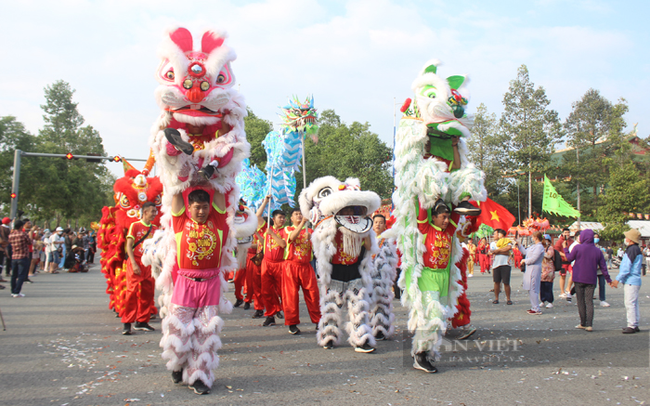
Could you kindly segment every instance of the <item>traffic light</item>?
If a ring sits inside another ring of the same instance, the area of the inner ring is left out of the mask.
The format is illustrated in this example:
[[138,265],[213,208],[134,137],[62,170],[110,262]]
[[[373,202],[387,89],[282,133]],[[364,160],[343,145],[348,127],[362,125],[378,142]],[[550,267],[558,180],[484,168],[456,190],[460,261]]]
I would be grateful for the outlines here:
[[101,163],[102,161],[102,159],[100,155],[95,153],[90,153],[87,155],[91,156],[95,156],[99,157],[96,159],[90,158],[86,158],[84,159],[88,162],[95,163]]
[[69,154],[68,152],[65,156],[65,158],[68,160],[72,160],[74,159],[74,155],[73,154],[69,152]]
[[16,193],[11,193],[10,196],[12,199],[16,198],[17,194],[16,196]]

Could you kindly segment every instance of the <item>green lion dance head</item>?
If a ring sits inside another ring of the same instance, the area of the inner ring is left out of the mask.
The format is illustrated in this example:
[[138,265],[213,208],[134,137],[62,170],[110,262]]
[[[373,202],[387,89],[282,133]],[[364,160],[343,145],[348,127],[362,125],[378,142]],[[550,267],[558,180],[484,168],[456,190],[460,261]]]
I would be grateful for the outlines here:
[[422,120],[428,127],[428,134],[434,138],[469,137],[473,119],[464,112],[470,96],[465,86],[469,79],[463,75],[453,75],[444,79],[437,74],[438,67],[441,63],[437,60],[432,60],[427,63],[413,83],[412,88],[415,93],[415,100],[407,99],[401,110],[407,116],[411,116]]

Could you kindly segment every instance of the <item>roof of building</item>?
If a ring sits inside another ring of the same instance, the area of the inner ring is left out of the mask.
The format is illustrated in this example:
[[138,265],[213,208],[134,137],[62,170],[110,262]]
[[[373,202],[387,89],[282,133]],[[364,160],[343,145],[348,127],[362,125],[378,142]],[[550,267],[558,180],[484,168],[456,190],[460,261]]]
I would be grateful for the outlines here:
[[650,221],[644,220],[630,220],[627,224],[632,228],[638,229],[641,234],[642,238],[650,238]]

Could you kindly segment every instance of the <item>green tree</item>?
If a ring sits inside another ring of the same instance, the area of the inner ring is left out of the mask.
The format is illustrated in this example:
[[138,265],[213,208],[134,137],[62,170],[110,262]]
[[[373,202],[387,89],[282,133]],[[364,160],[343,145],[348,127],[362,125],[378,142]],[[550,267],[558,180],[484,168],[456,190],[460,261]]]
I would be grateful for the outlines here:
[[472,137],[468,140],[469,160],[485,173],[485,186],[489,196],[494,200],[504,193],[509,186],[510,181],[503,175],[508,175],[508,157],[507,152],[503,147],[497,133],[497,119],[494,113],[490,114],[485,106],[482,102],[477,109],[472,130]]
[[262,145],[262,142],[265,138],[267,134],[273,130],[273,124],[269,121],[262,119],[255,115],[253,111],[249,108],[247,108],[248,114],[244,119],[246,135],[247,139],[251,146],[250,161],[252,166],[254,164],[261,168],[265,168],[266,162],[267,160],[266,153]]
[[628,219],[624,212],[637,212],[646,208],[649,202],[650,197],[648,193],[650,189],[650,181],[642,176],[631,160],[622,166],[614,165],[611,168],[609,181],[603,197],[604,204],[600,208],[598,215],[598,219],[606,227],[602,234],[604,239],[609,240],[620,240],[622,237],[622,233],[629,229],[626,223]]
[[[10,202],[10,196],[12,189],[12,184],[14,157],[15,149],[26,150],[34,149],[35,137],[26,130],[23,124],[17,121],[15,117],[11,116],[0,117],[0,201],[5,202]],[[33,184],[35,179],[33,176],[33,171],[26,171],[22,176],[22,184]],[[9,203],[1,206],[3,216],[8,216],[10,208]]]
[[[83,160],[68,161],[49,158],[26,157],[23,161],[33,161],[32,172],[38,176],[39,182],[32,185],[26,184],[26,190],[31,193],[22,196],[22,202],[38,209],[34,217],[48,219],[56,217],[58,223],[61,219],[78,220],[82,217],[100,219],[102,206],[112,204],[112,184],[110,190],[102,179],[107,176],[107,170],[103,163],[94,163]],[[43,117],[45,124],[36,138],[35,149],[39,152],[64,154],[70,152],[76,155],[106,155],[100,134],[91,126],[83,126],[84,120],[77,109],[78,104],[72,100],[74,91],[66,81],[58,81],[44,88],[46,103],[41,106],[44,112]]]
[[503,99],[504,111],[499,122],[500,141],[508,152],[510,170],[519,170],[529,173],[529,205],[528,214],[532,213],[532,173],[542,173],[548,168],[551,155],[555,144],[562,136],[561,124],[559,120],[557,112],[549,108],[550,101],[547,97],[543,87],[535,87],[529,78],[529,73],[525,64],[518,69],[517,79],[511,81],[509,88]]
[[[596,216],[598,207],[598,199],[601,190],[608,180],[609,175],[607,166],[603,165],[603,159],[614,151],[621,148],[624,138],[622,131],[625,126],[623,116],[628,110],[627,104],[623,98],[615,105],[601,95],[599,91],[594,89],[589,89],[580,101],[573,103],[573,109],[563,125],[567,135],[567,145],[574,149],[564,154],[564,172],[571,175],[571,180],[580,202],[579,208],[587,217]],[[589,192],[590,196],[582,192]]]
[[[391,157],[392,151],[376,134],[370,131],[370,124],[355,122],[349,125],[344,124],[334,110],[324,110],[321,115],[319,122],[319,142],[315,144],[307,140],[305,144],[306,174],[308,184],[315,179],[324,176],[331,175],[342,181],[349,177],[359,178],[362,189],[374,191],[383,198],[391,197],[393,186],[393,181],[390,171]],[[303,188],[302,176],[297,173],[297,195]]]

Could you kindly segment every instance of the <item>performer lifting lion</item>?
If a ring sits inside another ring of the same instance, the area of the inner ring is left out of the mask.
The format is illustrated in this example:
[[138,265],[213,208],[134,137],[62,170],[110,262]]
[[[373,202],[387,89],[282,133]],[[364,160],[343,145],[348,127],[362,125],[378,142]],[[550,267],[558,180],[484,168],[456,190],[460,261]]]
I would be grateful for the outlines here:
[[402,272],[398,283],[403,290],[402,303],[410,308],[408,327],[414,334],[411,353],[414,358],[414,368],[431,373],[438,371],[432,363],[437,356],[449,319],[456,315],[458,299],[464,291],[459,270],[455,263],[461,260],[463,252],[455,232],[456,226],[463,216],[477,216],[481,210],[469,204],[469,200],[484,201],[487,194],[483,184],[483,173],[468,162],[466,141],[472,121],[463,111],[468,101],[464,86],[467,77],[458,75],[443,79],[437,75],[438,61],[427,63],[412,85],[416,100],[408,99],[401,110],[406,114],[400,121],[396,137],[395,159],[396,189],[393,195],[396,224],[383,235],[397,239],[399,249],[402,254]]

